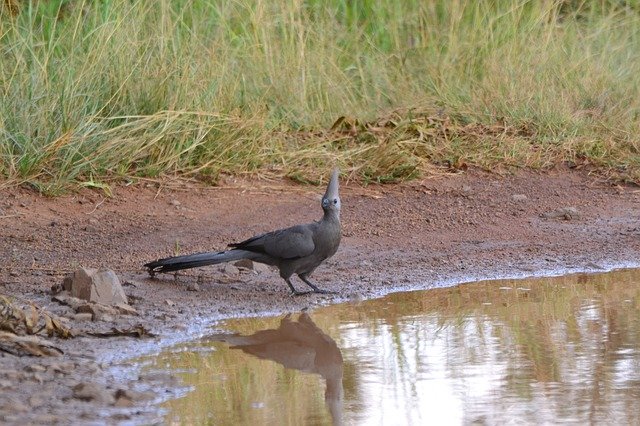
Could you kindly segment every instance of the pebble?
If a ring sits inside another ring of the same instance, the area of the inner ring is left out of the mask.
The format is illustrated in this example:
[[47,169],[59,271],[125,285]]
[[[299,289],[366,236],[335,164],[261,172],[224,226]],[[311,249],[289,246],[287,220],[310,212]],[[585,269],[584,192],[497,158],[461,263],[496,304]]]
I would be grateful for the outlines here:
[[84,382],[77,385],[73,387],[73,397],[80,400],[89,401],[93,401],[110,404],[114,402],[114,398],[112,394],[103,386],[99,384],[90,382]]
[[231,264],[224,264],[220,266],[219,271],[225,274],[230,276],[239,274],[239,268]]
[[93,314],[91,313],[78,313],[73,316],[73,318],[74,320],[79,322],[92,321],[93,317]]
[[190,283],[187,288],[187,291],[192,291],[196,292],[200,290],[200,288],[198,284],[196,283]]
[[541,216],[548,219],[556,219],[573,220],[580,219],[580,214],[578,210],[574,207],[566,207],[562,208],[556,209],[555,210],[543,213]]
[[529,198],[525,195],[523,194],[515,194],[511,197],[513,201],[520,202],[525,201]]
[[42,365],[37,364],[33,364],[26,367],[25,370],[31,372],[45,372],[47,368]]

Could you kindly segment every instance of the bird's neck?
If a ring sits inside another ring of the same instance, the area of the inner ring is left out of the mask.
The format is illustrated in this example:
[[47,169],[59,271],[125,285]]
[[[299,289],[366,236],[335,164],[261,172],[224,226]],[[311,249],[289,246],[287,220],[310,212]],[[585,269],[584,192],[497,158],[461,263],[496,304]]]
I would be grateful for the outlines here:
[[323,216],[322,221],[331,223],[334,222],[339,224],[340,222],[339,212],[334,210],[325,210]]

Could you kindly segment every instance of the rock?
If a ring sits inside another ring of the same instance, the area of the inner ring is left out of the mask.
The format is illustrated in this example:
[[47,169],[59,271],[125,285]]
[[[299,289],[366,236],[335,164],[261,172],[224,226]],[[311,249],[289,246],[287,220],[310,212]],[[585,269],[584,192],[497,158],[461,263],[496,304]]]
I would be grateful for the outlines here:
[[548,219],[554,219],[575,220],[580,219],[580,214],[578,210],[574,207],[564,207],[566,208],[561,208],[548,212],[543,213],[541,216]]
[[113,270],[105,269],[100,270],[87,268],[81,268],[72,273],[64,279],[63,284],[65,290],[69,291],[72,296],[89,301],[101,303],[106,305],[127,304],[127,300],[119,279]]
[[147,401],[151,400],[155,398],[155,394],[151,392],[140,392],[132,390],[118,389],[115,393],[115,400],[114,406],[119,407],[130,407],[134,405],[134,403],[142,401]]
[[175,302],[170,299],[166,299],[165,302],[165,304],[171,307],[175,306]]
[[29,407],[22,402],[14,398],[9,398],[5,401],[0,402],[0,412],[9,413],[7,412],[18,413],[24,413],[29,411]]
[[51,286],[51,294],[55,295],[61,293],[64,289],[63,285],[60,283],[56,283]]
[[111,404],[115,401],[113,395],[103,386],[97,383],[83,382],[73,387],[73,398],[85,401],[93,401],[105,404]]
[[38,395],[32,395],[29,399],[29,405],[33,408],[38,407],[44,405],[46,401],[45,400],[42,396]]
[[138,312],[134,308],[127,304],[118,304],[114,306],[116,307],[115,308],[120,314],[127,315],[137,316]]
[[525,201],[529,198],[526,195],[522,194],[515,194],[510,198],[514,201],[519,202]]
[[74,315],[73,319],[76,321],[81,322],[88,321],[92,321],[93,317],[93,314],[91,313],[78,313]]
[[86,301],[69,295],[67,291],[63,293],[59,294],[52,297],[52,300],[66,306],[68,306],[75,310],[80,306],[86,304]]
[[594,262],[589,262],[584,266],[591,269],[604,270],[605,268],[600,265],[599,265]]
[[69,362],[65,363],[54,363],[48,366],[48,372],[53,373],[66,375],[71,373],[73,372],[75,367],[73,363]]
[[220,266],[219,271],[225,274],[230,276],[239,274],[239,270],[236,266],[227,263]]
[[181,202],[177,200],[174,199],[170,201],[170,204],[176,207],[180,206],[181,204]]
[[192,291],[196,292],[200,290],[200,288],[198,284],[196,283],[190,283],[187,288],[187,291]]
[[248,259],[242,259],[233,263],[233,265],[239,268],[253,269],[254,262],[252,260]]
[[260,263],[254,262],[253,267],[254,265],[254,270],[255,272],[260,274],[262,273],[266,273],[270,271],[270,267],[267,265]]
[[47,368],[42,365],[37,364],[33,364],[26,367],[25,368],[26,371],[31,372],[45,372]]
[[242,259],[232,264],[239,268],[243,268],[254,271],[258,273],[268,272],[269,268],[267,265],[249,260],[250,259]]

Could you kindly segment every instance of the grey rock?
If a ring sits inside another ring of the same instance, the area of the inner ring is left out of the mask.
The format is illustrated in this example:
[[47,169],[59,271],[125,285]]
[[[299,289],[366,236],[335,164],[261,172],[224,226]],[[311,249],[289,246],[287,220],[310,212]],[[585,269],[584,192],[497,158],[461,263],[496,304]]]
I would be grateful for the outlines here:
[[89,301],[101,303],[106,305],[127,304],[127,299],[119,279],[113,270],[105,269],[100,270],[88,268],[82,268],[77,270],[65,278],[63,282],[64,290],[70,292],[71,296]]
[[529,198],[525,195],[523,194],[515,194],[511,197],[513,201],[520,202],[525,201]]
[[192,291],[196,292],[200,290],[200,288],[198,284],[196,283],[190,283],[187,288],[187,291]]

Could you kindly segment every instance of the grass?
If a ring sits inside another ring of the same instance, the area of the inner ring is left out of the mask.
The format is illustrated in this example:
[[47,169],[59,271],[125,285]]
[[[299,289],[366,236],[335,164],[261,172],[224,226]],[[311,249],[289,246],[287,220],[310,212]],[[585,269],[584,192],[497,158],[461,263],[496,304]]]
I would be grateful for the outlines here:
[[119,180],[186,175],[215,183],[220,173],[289,177],[306,182],[318,182],[332,164],[340,164],[355,180],[393,182],[428,175],[439,168],[456,169],[471,165],[489,169],[526,167],[547,168],[564,162],[615,178],[640,183],[640,54],[640,3],[632,1],[495,1],[251,0],[186,0],[130,1],[48,0],[19,2],[11,11],[4,0],[0,26],[0,185],[29,184],[49,194],[80,186],[98,186]]

